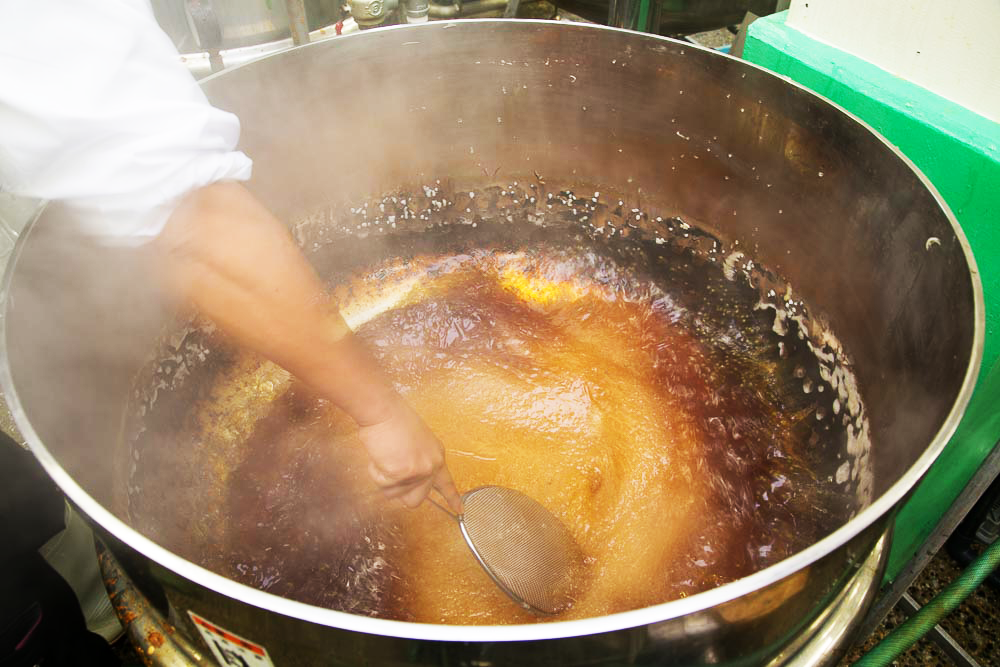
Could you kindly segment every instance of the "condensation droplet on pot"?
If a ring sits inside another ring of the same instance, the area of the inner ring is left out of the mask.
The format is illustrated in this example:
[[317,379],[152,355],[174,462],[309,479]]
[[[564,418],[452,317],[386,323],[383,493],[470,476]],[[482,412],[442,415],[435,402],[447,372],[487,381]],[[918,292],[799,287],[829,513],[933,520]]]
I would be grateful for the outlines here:
[[850,471],[850,465],[848,461],[844,461],[838,468],[835,474],[835,480],[837,484],[843,484],[848,480]]

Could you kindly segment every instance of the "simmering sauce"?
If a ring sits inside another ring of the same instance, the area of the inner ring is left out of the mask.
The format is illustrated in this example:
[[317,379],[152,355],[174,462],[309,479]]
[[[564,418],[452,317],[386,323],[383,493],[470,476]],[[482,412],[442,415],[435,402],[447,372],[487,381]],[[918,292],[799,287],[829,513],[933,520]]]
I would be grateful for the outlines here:
[[[533,266],[526,258],[482,256],[463,263],[452,272],[427,281],[406,302],[360,328],[415,408],[442,440],[456,484],[464,490],[492,483],[524,491],[565,522],[582,548],[591,570],[570,615],[585,616],[638,607],[664,598],[664,587],[682,580],[688,563],[671,563],[671,554],[679,555],[704,515],[707,488],[699,469],[700,441],[693,418],[671,392],[674,385],[700,383],[692,367],[700,353],[692,338],[647,304],[611,299],[604,289],[551,281],[554,274],[572,275],[567,264],[542,262]],[[407,548],[401,551],[398,614],[424,621],[502,623],[525,621],[525,614],[498,593],[469,554],[453,521],[431,506],[399,518]]]
[[[773,332],[774,314],[753,308],[755,294],[724,277],[722,267],[678,253],[657,279],[628,269],[610,255],[542,238],[528,247],[472,247],[461,252],[429,252],[384,260],[338,279],[337,293],[348,321],[371,348],[399,390],[440,437],[456,484],[463,491],[491,483],[516,489],[536,499],[566,524],[585,554],[586,568],[573,606],[556,619],[595,616],[647,606],[706,590],[777,562],[818,539],[856,508],[855,499],[843,497],[813,466],[821,398],[801,387],[814,376]],[[492,583],[467,549],[454,519],[427,503],[412,511],[382,500],[365,474],[366,461],[349,419],[268,363],[231,349],[211,332],[197,343],[214,349],[207,387],[173,406],[187,415],[180,435],[148,416],[133,446],[137,452],[130,515],[134,523],[183,554],[233,578],[288,597],[348,611],[421,622],[468,624],[526,623],[540,620],[517,607]],[[190,483],[222,507],[216,517],[166,523],[158,518],[152,499],[172,493],[156,467],[181,465],[162,452],[168,438],[181,453],[186,441],[198,441],[192,450],[217,462],[215,477]],[[251,405],[256,417],[237,419],[230,414]]]

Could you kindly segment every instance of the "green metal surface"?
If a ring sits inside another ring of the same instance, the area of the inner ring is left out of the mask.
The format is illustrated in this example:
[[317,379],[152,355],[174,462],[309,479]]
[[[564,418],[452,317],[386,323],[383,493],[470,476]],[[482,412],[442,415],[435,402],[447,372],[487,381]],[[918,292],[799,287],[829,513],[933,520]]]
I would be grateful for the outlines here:
[[650,4],[652,0],[640,0],[639,7],[639,12],[638,23],[639,29],[645,32],[656,32],[655,27],[649,25]]
[[786,25],[786,12],[757,20],[749,28],[742,57],[777,72],[823,95],[866,121],[911,159],[933,183],[954,212],[971,244],[981,276],[986,306],[986,332],[983,361],[976,390],[956,434],[897,517],[894,541],[886,575],[890,581],[914,554],[978,468],[1000,436],[1000,222],[1000,125],[850,54],[817,41]]

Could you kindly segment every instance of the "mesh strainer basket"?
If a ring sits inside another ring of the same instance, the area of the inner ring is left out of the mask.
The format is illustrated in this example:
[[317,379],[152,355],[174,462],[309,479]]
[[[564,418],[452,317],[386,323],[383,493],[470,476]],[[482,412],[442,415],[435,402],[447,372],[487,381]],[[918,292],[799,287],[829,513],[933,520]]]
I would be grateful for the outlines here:
[[475,557],[497,585],[520,606],[533,613],[556,614],[571,606],[581,573],[583,558],[580,548],[566,526],[539,503],[519,491],[497,486],[485,486],[467,492],[463,497],[464,514],[456,516],[464,538]]

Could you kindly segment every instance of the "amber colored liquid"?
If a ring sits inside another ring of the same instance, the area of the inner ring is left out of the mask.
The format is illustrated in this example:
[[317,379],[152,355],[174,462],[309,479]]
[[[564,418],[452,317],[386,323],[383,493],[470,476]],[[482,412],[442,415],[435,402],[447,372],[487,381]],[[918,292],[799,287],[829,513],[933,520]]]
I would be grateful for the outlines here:
[[[650,284],[630,285],[628,294],[598,284],[577,257],[486,254],[465,260],[448,272],[421,280],[402,303],[364,324],[358,331],[372,346],[397,385],[444,443],[449,467],[460,490],[494,483],[519,490],[539,501],[565,523],[580,544],[588,565],[575,605],[560,618],[578,618],[643,607],[677,597],[693,579],[705,580],[704,557],[715,550],[742,549],[747,538],[745,521],[719,497],[718,488],[730,475],[705,445],[705,410],[691,408],[711,399],[717,378],[707,363],[705,347]],[[395,513],[403,544],[395,564],[398,576],[389,615],[422,622],[503,624],[534,621],[496,589],[470,554],[454,521],[427,504],[415,511]],[[731,514],[715,539],[703,539],[705,524],[722,510]],[[775,442],[787,436],[788,422],[775,414],[770,427],[787,431],[770,434]],[[711,574],[726,577],[724,564]]]
[[[425,284],[409,305],[391,311],[362,328],[409,400],[445,444],[448,464],[461,490],[494,483],[526,492],[559,517],[576,537],[590,565],[586,583],[569,616],[579,617],[644,606],[664,599],[664,587],[680,570],[673,561],[699,519],[699,500],[706,496],[704,481],[697,474],[698,437],[691,418],[675,400],[657,369],[657,347],[666,346],[680,359],[697,353],[690,336],[652,315],[645,304],[607,301],[602,294],[562,290],[540,277],[532,285],[526,275],[473,266]],[[531,619],[496,590],[469,553],[454,522],[435,508],[426,506],[401,518],[405,548],[401,552],[397,613],[413,620],[446,623],[514,623]]]
[[[612,261],[574,250],[538,247],[527,252],[421,256],[355,276],[341,293],[347,314],[397,386],[442,441],[453,477],[461,491],[492,483],[520,490],[540,502],[569,527],[587,559],[575,604],[554,620],[602,615],[651,605],[702,591],[779,561],[820,537],[847,502],[830,498],[804,462],[800,423],[816,422],[797,400],[803,396],[799,385],[789,388],[768,333],[770,324],[748,308],[729,314],[702,312],[664,286],[623,273]],[[275,398],[236,451],[244,458],[225,478],[227,503],[217,535],[191,543],[182,522],[143,528],[188,556],[241,581],[287,597],[352,612],[430,623],[504,624],[542,621],[514,605],[490,580],[467,549],[455,521],[427,503],[412,511],[382,500],[365,474],[366,462],[350,421],[338,410],[292,383],[277,388],[259,363],[225,381],[252,393],[257,381]],[[706,299],[723,300],[730,285],[718,275],[699,289]],[[217,436],[207,430],[172,439],[210,444]],[[149,451],[166,451],[150,421]],[[218,408],[201,422],[218,429]]]

